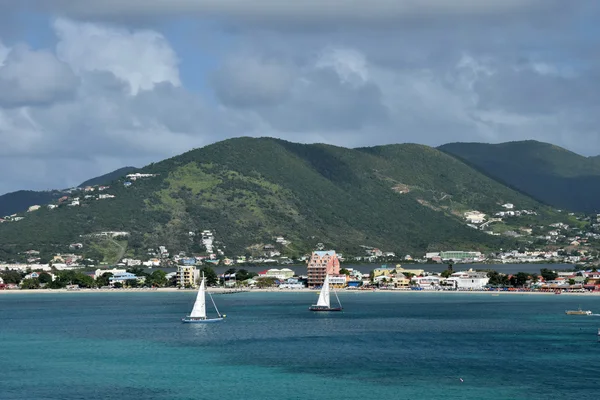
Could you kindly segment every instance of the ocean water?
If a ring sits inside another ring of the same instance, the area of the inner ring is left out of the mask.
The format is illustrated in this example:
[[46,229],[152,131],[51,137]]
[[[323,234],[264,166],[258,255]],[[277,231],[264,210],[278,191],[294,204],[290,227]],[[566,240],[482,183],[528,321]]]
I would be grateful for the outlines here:
[[312,313],[306,309],[318,296],[314,293],[245,293],[213,296],[222,312],[228,314],[224,323],[201,325],[181,324],[180,319],[190,311],[195,294],[191,292],[155,293],[124,293],[0,294],[0,399],[314,399],[597,399],[599,395],[600,347],[597,338],[600,316],[565,316],[564,310],[579,307],[600,312],[600,297],[421,293],[341,293],[343,313]]

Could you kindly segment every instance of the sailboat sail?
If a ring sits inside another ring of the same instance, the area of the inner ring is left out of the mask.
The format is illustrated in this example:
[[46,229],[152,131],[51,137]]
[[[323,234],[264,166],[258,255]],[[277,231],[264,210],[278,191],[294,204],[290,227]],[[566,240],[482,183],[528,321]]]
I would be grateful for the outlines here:
[[206,318],[205,294],[205,281],[203,276],[200,286],[195,303],[189,317],[196,318]]
[[330,308],[330,298],[329,281],[328,274],[325,278],[320,294],[318,299],[317,306],[321,306],[325,307]]

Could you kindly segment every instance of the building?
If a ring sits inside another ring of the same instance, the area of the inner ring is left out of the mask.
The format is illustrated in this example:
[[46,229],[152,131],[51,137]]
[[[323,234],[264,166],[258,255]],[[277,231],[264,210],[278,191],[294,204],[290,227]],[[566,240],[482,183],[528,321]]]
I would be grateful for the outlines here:
[[483,223],[485,220],[486,214],[482,213],[478,211],[469,211],[464,213],[464,216],[467,221],[471,223],[478,224]]
[[127,272],[125,269],[119,269],[113,268],[115,269],[96,269],[94,273],[94,279],[97,279],[105,273],[110,273],[114,276],[118,274],[123,274]]
[[196,287],[199,276],[199,271],[193,266],[178,266],[177,273],[177,286],[181,288],[182,287]]
[[42,207],[39,205],[33,205],[28,208],[27,212],[31,212],[39,210]]
[[445,251],[440,253],[440,256],[443,261],[448,261],[455,260],[453,261],[464,260],[469,260],[478,261],[482,259],[482,255],[480,252],[458,251]]
[[284,269],[271,269],[267,270],[264,276],[277,279],[281,281],[288,280],[288,279],[293,277],[294,275],[294,271],[290,269],[286,268],[282,268]]
[[480,290],[484,288],[488,283],[489,279],[486,272],[478,272],[471,270],[467,271],[462,271],[454,273],[449,277],[447,278],[446,283],[453,285],[456,289],[461,290]]
[[327,274],[339,275],[340,267],[340,263],[337,255],[334,250],[329,250],[327,251],[317,251],[313,252],[309,261],[307,270],[308,280],[308,287],[313,287],[322,285]]
[[127,272],[123,272],[121,273],[117,273],[110,277],[109,280],[111,286],[114,286],[115,283],[119,283],[123,284],[127,281],[133,280],[138,281],[139,279],[135,274]]
[[347,275],[343,274],[333,274],[329,275],[329,281],[331,286],[337,288],[342,288],[346,287],[348,278]]

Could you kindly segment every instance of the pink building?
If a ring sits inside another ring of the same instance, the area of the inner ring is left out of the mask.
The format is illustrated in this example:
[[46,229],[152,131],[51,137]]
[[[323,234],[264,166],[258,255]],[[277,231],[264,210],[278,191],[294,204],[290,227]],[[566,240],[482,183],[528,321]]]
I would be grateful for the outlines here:
[[327,274],[338,275],[340,270],[340,263],[336,253],[333,249],[328,251],[317,251],[313,252],[308,264],[308,269],[307,273],[308,277],[308,287],[318,286],[322,285]]

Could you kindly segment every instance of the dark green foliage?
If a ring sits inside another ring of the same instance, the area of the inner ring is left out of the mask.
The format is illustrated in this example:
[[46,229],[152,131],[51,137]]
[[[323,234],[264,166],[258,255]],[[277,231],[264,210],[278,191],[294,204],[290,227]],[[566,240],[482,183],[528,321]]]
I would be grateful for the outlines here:
[[213,268],[212,268],[208,266],[204,266],[200,271],[202,277],[202,273],[206,279],[206,283],[208,286],[212,286],[217,284],[219,280],[217,275]]
[[52,279],[51,275],[46,272],[43,272],[39,274],[39,282],[42,284],[47,284],[51,282],[52,280]]
[[523,141],[498,144],[470,143],[454,143],[443,145],[439,149],[461,159],[491,177],[500,181],[549,205],[574,211],[595,212],[600,209],[600,158],[596,157],[587,158],[553,145],[534,141]]
[[544,268],[540,270],[540,274],[546,282],[547,281],[548,281],[556,279],[558,276],[558,274],[553,271],[546,268]]
[[96,286],[99,287],[109,286],[110,282],[110,277],[112,277],[114,275],[110,272],[106,272],[104,273],[96,279]]
[[[473,208],[488,213],[496,211],[501,203],[510,202],[545,213],[546,209],[531,199],[505,187],[450,156],[427,146],[411,145],[395,145],[358,149],[348,149],[324,145],[302,145],[274,139],[238,138],[217,143],[143,168],[140,172],[159,174],[155,177],[137,180],[127,189],[120,182],[112,184],[109,192],[117,197],[109,200],[85,202],[79,207],[62,206],[54,210],[43,209],[27,215],[23,221],[0,224],[0,257],[4,253],[10,257],[20,251],[31,249],[56,251],[56,247],[82,240],[80,235],[109,230],[127,231],[131,233],[126,246],[129,255],[144,256],[147,249],[164,245],[172,252],[185,250],[189,254],[203,252],[198,236],[190,237],[188,233],[210,229],[225,246],[228,254],[246,254],[282,235],[292,242],[291,246],[278,248],[285,254],[296,256],[312,249],[319,243],[347,254],[362,254],[361,245],[377,247],[400,254],[449,249],[485,250],[516,245],[513,239],[491,236],[465,226],[462,213]],[[85,247],[86,256],[101,257],[92,247]]]
[[21,283],[21,288],[24,289],[38,289],[40,286],[40,282],[38,278],[28,278],[23,280]]
[[106,174],[86,181],[80,184],[79,187],[93,186],[98,185],[107,185],[114,181],[115,181],[129,174],[134,173],[139,169],[135,167],[124,167],[111,172]]
[[23,278],[24,275],[21,272],[13,270],[6,270],[0,272],[0,276],[3,280],[5,284],[19,284]]
[[164,271],[160,270],[156,270],[146,277],[146,286],[155,287],[161,287],[166,286],[168,282],[166,278],[166,274]]
[[0,219],[4,216],[26,211],[30,206],[37,205],[42,205],[51,203],[64,195],[59,191],[34,191],[23,190],[9,193],[0,196]]
[[85,274],[81,272],[72,270],[67,270],[63,271],[56,272],[55,280],[47,284],[47,288],[57,289],[64,288],[68,285],[77,285],[83,288],[92,288],[96,286],[96,282],[92,277]]

